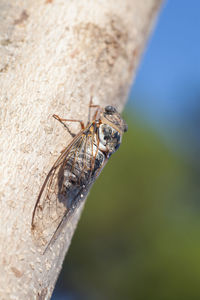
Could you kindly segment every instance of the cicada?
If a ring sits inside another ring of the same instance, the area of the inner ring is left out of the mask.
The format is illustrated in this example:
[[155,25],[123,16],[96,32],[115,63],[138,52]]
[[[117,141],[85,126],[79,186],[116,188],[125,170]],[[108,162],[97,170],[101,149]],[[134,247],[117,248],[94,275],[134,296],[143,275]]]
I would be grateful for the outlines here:
[[[115,108],[112,106],[107,106],[103,109],[98,107],[92,120],[85,127],[81,121],[82,130],[76,135],[68,146],[64,149],[59,157],[50,170],[42,186],[33,211],[32,218],[32,233],[36,244],[46,249],[55,241],[60,231],[75,211],[86,197],[92,185],[110,157],[119,147],[121,143],[123,133],[128,129],[127,125]],[[54,117],[62,123],[67,120],[60,118],[54,114]]]

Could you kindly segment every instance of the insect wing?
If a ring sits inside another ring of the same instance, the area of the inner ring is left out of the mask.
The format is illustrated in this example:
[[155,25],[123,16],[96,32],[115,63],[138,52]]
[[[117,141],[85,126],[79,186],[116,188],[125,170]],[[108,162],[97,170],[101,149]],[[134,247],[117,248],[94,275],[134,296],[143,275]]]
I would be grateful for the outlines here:
[[[85,138],[82,134],[79,134],[63,152],[53,166],[47,176],[42,187],[39,195],[33,212],[32,221],[32,231],[34,238],[36,242],[39,246],[46,246],[51,240],[58,228],[61,224],[64,217],[68,215],[70,211],[70,207],[67,204],[67,200],[69,200],[64,193],[63,184],[63,176],[65,168],[68,162],[77,159],[78,155],[79,148],[83,145]],[[77,191],[77,195],[81,191],[80,187]]]
[[103,156],[97,147],[94,147],[95,134],[86,134],[82,132],[76,136],[69,146],[65,149],[53,166],[48,174],[38,197],[34,210],[32,220],[32,231],[34,239],[39,247],[48,247],[48,245],[54,242],[58,234],[72,213],[85,197],[92,183],[95,180],[97,172],[99,175],[104,163]]

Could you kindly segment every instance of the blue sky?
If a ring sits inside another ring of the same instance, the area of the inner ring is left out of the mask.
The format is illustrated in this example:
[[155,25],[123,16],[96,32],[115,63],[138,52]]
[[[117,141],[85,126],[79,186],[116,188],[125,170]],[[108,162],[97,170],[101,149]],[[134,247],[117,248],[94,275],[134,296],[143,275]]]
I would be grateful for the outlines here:
[[[194,113],[200,97],[200,1],[196,0],[167,0],[164,5],[153,33],[149,41],[138,71],[135,82],[131,90],[129,103],[135,112],[139,112],[156,128],[169,131],[183,123],[185,118],[188,120]],[[187,117],[188,111],[191,112],[191,116]]]

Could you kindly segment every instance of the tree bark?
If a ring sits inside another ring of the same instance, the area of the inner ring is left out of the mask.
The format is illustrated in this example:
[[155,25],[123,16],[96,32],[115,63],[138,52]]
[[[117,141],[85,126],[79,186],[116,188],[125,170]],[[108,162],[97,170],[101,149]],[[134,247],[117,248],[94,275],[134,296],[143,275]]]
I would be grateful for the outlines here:
[[[70,135],[51,117],[54,113],[66,118],[87,121],[88,106],[92,90],[93,102],[103,107],[109,104],[116,106],[120,112],[124,105],[131,82],[142,51],[161,3],[161,0],[96,0],[73,0],[69,1],[61,0],[20,0],[16,1],[8,0],[0,0],[0,64],[1,100],[0,105],[1,121],[0,152],[1,156],[0,187],[0,299],[49,299],[51,295],[65,255],[67,251],[83,206],[77,210],[64,230],[63,236],[58,238],[52,248],[43,255],[34,244],[31,234],[31,221],[33,209],[42,184],[49,170],[61,151],[71,140]],[[70,124],[72,132],[79,132],[78,124]]]

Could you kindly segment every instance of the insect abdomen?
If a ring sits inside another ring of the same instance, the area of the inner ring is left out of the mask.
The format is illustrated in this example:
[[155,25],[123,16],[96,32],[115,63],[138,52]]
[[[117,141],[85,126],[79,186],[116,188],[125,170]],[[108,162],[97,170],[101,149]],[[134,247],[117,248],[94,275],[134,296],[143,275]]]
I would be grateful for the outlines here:
[[80,152],[78,154],[75,152],[71,154],[65,166],[61,171],[60,175],[59,194],[63,196],[60,197],[60,201],[65,202],[65,206],[70,210],[72,206],[80,200],[81,192],[95,180],[96,174],[103,164],[105,159],[105,155],[101,150],[97,149],[97,146],[93,145],[93,149],[91,146],[86,149],[79,149]]

